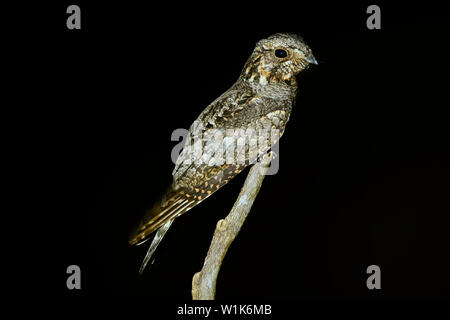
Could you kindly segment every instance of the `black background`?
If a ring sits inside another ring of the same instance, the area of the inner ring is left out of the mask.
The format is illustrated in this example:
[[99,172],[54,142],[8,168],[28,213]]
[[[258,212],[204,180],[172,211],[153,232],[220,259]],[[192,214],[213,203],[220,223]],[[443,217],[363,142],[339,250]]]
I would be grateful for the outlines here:
[[[284,299],[401,298],[443,298],[449,296],[448,219],[448,126],[445,70],[448,66],[444,35],[445,17],[443,9],[429,3],[425,6],[380,4],[382,30],[368,30],[366,8],[371,3],[349,4],[306,3],[302,1],[243,4],[226,2],[210,4],[170,3],[160,5],[119,2],[63,2],[46,8],[47,19],[34,31],[31,81],[42,104],[31,113],[40,119],[37,157],[43,165],[40,172],[46,196],[40,199],[47,208],[51,231],[48,247],[57,261],[51,265],[57,284],[52,293],[56,296],[93,298],[112,297],[190,300],[191,276],[201,268],[217,221],[229,212],[248,171],[241,174],[212,197],[176,221],[155,254],[155,263],[140,278],[138,270],[147,247],[130,247],[127,242],[129,232],[146,208],[153,204],[170,183],[173,166],[169,155],[176,142],[169,141],[172,131],[178,128],[187,128],[205,107],[233,84],[257,41],[277,32],[291,32],[303,35],[320,64],[299,75],[299,93],[296,106],[280,144],[280,170],[276,175],[267,177],[248,218],[224,260],[217,283],[217,299],[238,299],[255,301]],[[67,265],[78,264],[82,271],[82,291],[68,291],[65,282]],[[67,30],[65,9],[71,4],[81,5],[82,30]],[[373,263],[381,267],[381,290],[368,290],[366,268]]]

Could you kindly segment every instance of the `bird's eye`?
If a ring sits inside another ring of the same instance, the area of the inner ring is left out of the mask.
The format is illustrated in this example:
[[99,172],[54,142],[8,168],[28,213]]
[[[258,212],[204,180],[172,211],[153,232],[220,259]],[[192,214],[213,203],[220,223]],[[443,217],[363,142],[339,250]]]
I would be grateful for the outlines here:
[[275,56],[279,58],[283,58],[287,57],[287,51],[286,51],[282,49],[276,49],[275,52]]

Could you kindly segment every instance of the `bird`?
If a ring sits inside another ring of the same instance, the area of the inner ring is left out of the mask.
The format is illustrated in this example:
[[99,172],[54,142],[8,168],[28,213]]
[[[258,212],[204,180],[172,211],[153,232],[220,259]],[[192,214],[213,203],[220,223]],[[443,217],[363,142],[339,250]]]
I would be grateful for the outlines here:
[[[236,82],[226,91],[205,108],[189,128],[183,149],[178,157],[172,174],[173,180],[171,185],[160,200],[144,215],[130,235],[128,244],[139,245],[149,240],[151,235],[156,232],[139,271],[141,274],[154,252],[174,220],[203,201],[227,183],[248,166],[252,164],[269,151],[283,134],[296,100],[298,88],[296,76],[311,65],[318,64],[310,48],[299,35],[291,33],[277,33],[257,42],[255,48],[246,62]],[[278,134],[273,138],[264,133],[275,130]]]

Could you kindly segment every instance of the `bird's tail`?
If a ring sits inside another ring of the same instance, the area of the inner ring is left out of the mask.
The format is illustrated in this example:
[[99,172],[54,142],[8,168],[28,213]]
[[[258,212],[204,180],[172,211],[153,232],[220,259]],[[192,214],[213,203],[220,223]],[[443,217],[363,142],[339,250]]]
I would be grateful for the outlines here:
[[160,202],[156,203],[144,216],[137,227],[131,234],[129,238],[129,243],[132,245],[138,245],[148,240],[150,235],[161,227],[166,223],[174,219],[196,205],[198,201],[186,194],[185,190],[176,190],[170,189],[165,194]]
[[162,239],[170,227],[173,221],[174,220],[170,220],[164,224],[159,228],[154,237],[150,246],[147,251],[146,255],[141,265],[139,272],[141,276],[146,266],[150,260],[153,254],[160,243]]
[[150,236],[153,232],[157,231],[142,263],[139,272],[141,275],[164,236],[170,227],[174,219],[196,205],[197,201],[190,197],[182,190],[176,190],[170,189],[165,194],[160,202],[156,203],[146,214],[140,222],[137,228],[130,234],[129,243],[132,245],[139,245],[149,240]]

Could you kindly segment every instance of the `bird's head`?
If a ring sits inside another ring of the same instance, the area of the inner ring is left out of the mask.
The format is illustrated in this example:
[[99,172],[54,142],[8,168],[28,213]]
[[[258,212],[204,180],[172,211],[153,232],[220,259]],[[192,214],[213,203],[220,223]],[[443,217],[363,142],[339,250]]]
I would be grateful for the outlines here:
[[282,33],[278,33],[259,41],[249,59],[248,59],[242,72],[243,77],[251,81],[257,81],[263,85],[269,82],[276,81],[289,81],[295,77],[298,73],[307,68],[311,64],[318,64],[313,55],[311,50],[301,37],[294,34]]

